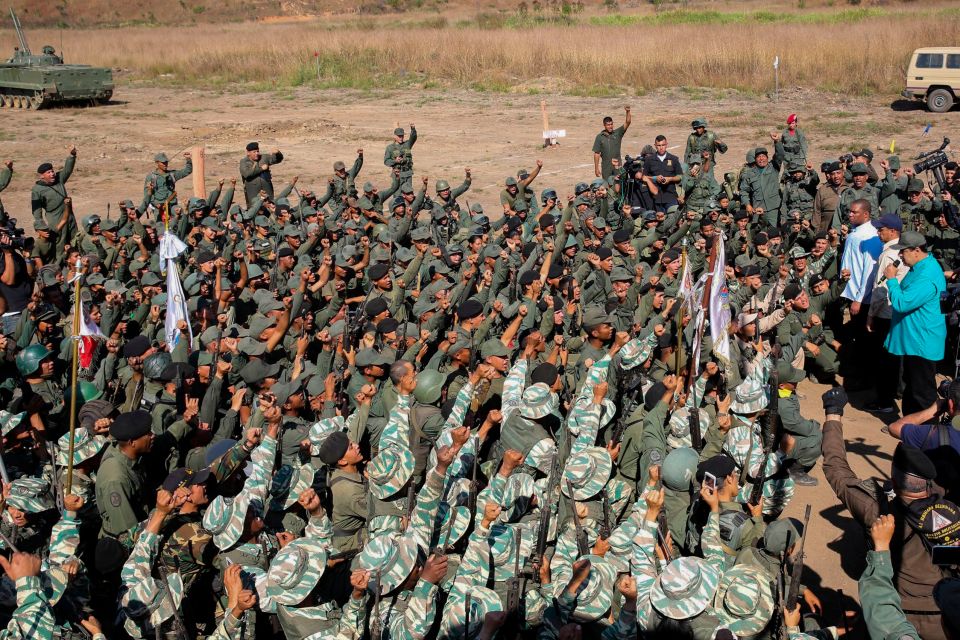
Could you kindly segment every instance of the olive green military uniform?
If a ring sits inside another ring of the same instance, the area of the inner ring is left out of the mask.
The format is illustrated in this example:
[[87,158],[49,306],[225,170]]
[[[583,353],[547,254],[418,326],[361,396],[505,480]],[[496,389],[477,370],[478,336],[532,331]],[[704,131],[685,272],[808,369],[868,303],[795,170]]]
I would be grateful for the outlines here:
[[49,185],[39,179],[31,189],[31,204],[34,221],[38,221],[42,218],[47,222],[53,235],[56,239],[56,253],[59,260],[64,254],[64,245],[69,243],[77,231],[75,219],[71,216],[61,231],[57,232],[57,227],[65,214],[65,200],[68,196],[65,185],[71,176],[76,164],[76,156],[72,154],[67,156],[62,170],[56,174],[53,184]]
[[[171,206],[177,204],[176,194],[176,182],[192,174],[192,159],[188,157],[185,162],[185,166],[174,171],[157,169],[147,175],[144,184],[144,199],[159,210],[168,200]],[[153,190],[149,191],[151,186]]]

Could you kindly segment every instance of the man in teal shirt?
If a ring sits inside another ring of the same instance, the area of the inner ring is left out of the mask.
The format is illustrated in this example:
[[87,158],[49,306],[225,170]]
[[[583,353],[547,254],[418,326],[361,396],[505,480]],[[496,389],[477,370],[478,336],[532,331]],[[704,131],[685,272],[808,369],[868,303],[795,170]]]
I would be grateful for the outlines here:
[[892,312],[891,327],[884,347],[893,355],[902,355],[905,386],[902,405],[902,414],[907,415],[930,407],[937,399],[935,376],[937,363],[943,359],[946,336],[946,323],[940,308],[940,298],[946,287],[944,273],[938,262],[926,251],[926,240],[920,233],[906,231],[893,248],[899,250],[902,262],[911,268],[900,282],[896,279],[897,266],[889,264],[884,271]]

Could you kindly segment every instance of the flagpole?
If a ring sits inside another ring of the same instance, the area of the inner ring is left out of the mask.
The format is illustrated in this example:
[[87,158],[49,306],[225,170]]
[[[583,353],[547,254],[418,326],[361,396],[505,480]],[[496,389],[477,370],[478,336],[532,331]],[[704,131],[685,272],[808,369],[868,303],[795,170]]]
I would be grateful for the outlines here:
[[[674,357],[674,373],[678,378],[680,374],[681,352],[683,343],[683,319],[684,307],[686,304],[686,300],[678,300],[677,303],[680,307],[677,317],[677,345]],[[681,278],[685,280],[687,275],[685,271],[687,262],[687,258],[686,239],[684,239],[682,245],[680,273]],[[685,286],[687,282],[683,281],[680,285]]]
[[75,441],[76,419],[77,415],[76,410],[77,397],[80,320],[80,316],[82,312],[80,295],[81,289],[82,264],[79,256],[76,263],[74,294],[74,305],[73,332],[71,344],[71,391],[69,429],[69,437],[66,484],[64,495],[69,495],[72,487]]

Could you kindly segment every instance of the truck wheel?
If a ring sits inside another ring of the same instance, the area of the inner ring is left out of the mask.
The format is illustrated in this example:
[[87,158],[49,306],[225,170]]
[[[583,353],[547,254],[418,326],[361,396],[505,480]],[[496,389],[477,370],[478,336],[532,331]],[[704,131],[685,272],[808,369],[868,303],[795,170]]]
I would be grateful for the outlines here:
[[954,102],[954,98],[951,92],[946,89],[940,89],[932,90],[927,96],[926,102],[929,110],[938,113],[943,113],[949,111],[952,107]]

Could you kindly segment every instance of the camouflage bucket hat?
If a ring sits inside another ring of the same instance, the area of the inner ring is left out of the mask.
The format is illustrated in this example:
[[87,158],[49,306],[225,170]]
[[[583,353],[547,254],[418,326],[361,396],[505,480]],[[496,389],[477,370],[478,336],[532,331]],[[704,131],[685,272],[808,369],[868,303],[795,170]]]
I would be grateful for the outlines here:
[[[415,539],[407,536],[398,538],[388,534],[376,537],[370,540],[356,557],[352,567],[354,570],[361,569],[369,571],[371,575],[369,586],[373,592],[379,587],[381,595],[386,595],[397,589],[407,578],[420,560],[423,554]],[[376,578],[379,574],[379,585]]]
[[[741,467],[745,465],[747,457],[751,453],[751,449],[762,449],[755,440],[752,425],[735,424],[737,425],[733,427],[726,434],[722,447],[723,452],[727,453]],[[759,471],[759,459],[754,455],[754,459],[750,461],[750,467],[756,466]],[[748,472],[753,471],[752,467]]]
[[409,481],[415,468],[415,461],[413,455],[408,449],[398,446],[390,446],[379,451],[368,467],[369,485],[371,493],[377,498],[383,500],[398,493]]
[[15,414],[4,410],[0,410],[0,435],[5,436],[20,425],[27,412],[23,412]]
[[50,494],[50,485],[45,479],[32,477],[25,477],[13,481],[10,487],[10,494],[7,500],[8,504],[23,512],[34,513],[40,513],[55,508],[54,500]]
[[[86,429],[78,429],[75,433],[74,449],[73,454],[73,465],[76,466],[97,455],[107,444],[107,437],[98,435],[92,437]],[[58,441],[57,446],[57,464],[61,466],[68,466],[69,444],[69,432],[63,435]]]
[[289,606],[300,604],[318,584],[326,565],[327,551],[323,546],[308,538],[301,538],[291,542],[279,551],[271,563],[267,575],[266,593],[277,603]]
[[736,387],[730,407],[730,411],[741,414],[757,413],[767,406],[768,399],[762,384],[754,378],[749,377]]
[[313,485],[316,470],[312,464],[306,463],[301,466],[294,474],[290,489],[287,493],[282,505],[282,510],[286,510],[296,503],[304,491]]
[[343,417],[338,416],[337,417],[319,420],[310,427],[308,434],[308,438],[310,445],[310,454],[313,456],[318,456],[320,452],[320,448],[327,437],[331,434],[337,431],[343,431],[345,426]]
[[[448,601],[444,613],[444,619],[441,637],[454,638],[476,637],[488,613],[503,611],[503,604],[500,597],[494,590],[484,587],[474,585],[466,593]],[[467,599],[466,594],[470,595],[470,627],[466,628],[467,619],[466,612]]]
[[714,601],[714,608],[721,623],[738,637],[753,636],[766,627],[772,617],[774,605],[770,584],[765,575],[757,568],[747,565],[739,564],[726,571],[720,581]]
[[526,388],[522,395],[522,403],[520,409],[521,416],[528,419],[539,419],[556,412],[558,407],[558,402],[556,396],[545,383],[536,383]]
[[614,585],[616,580],[616,570],[605,558],[594,555],[583,556],[591,562],[591,571],[578,596],[572,615],[575,619],[586,622],[598,620],[609,611],[613,600]]
[[[601,447],[588,447],[575,455],[570,457],[565,466],[561,485],[564,495],[579,501],[588,500],[599,494],[608,481],[612,467],[612,460],[608,451]],[[570,495],[571,488],[574,493]]]
[[[439,512],[441,516],[441,521],[439,529],[440,534],[438,539],[438,543],[443,546],[449,546],[457,543],[467,531],[471,523],[471,512],[467,506],[454,506],[446,502],[442,502],[439,506]],[[453,519],[454,510],[456,510],[456,518]]]
[[500,523],[495,523],[491,527],[487,538],[487,542],[494,565],[494,578],[499,581],[508,579],[514,576],[514,560],[518,552],[517,547],[517,539],[519,531],[519,551],[521,559],[528,556],[532,552],[534,541],[531,536],[523,536],[526,530],[519,526]]
[[231,498],[220,496],[216,497],[209,505],[203,519],[203,527],[213,535],[213,541],[220,550],[227,550],[234,546],[239,539],[242,533],[247,510],[250,504],[249,495],[243,491],[238,496]]
[[175,608],[179,608],[183,598],[184,590],[182,577],[173,571],[167,579],[170,597],[166,597],[165,592],[156,578],[136,582],[122,595],[121,604],[126,613],[124,628],[133,637],[149,637],[165,622],[174,616]]
[[650,593],[651,604],[664,616],[678,620],[691,618],[703,612],[710,603],[716,591],[719,580],[718,571],[701,558],[693,557],[681,557],[669,563],[657,579]]
[[[689,411],[689,407],[685,406],[678,409],[671,414],[668,424],[667,437],[667,444],[670,449],[676,449],[693,446],[690,434]],[[701,426],[710,424],[709,414],[704,409],[699,409],[699,417]]]
[[536,495],[534,478],[527,473],[515,472],[508,477],[499,502],[502,509],[499,519],[502,522],[515,522],[527,512],[531,503],[531,499]]

